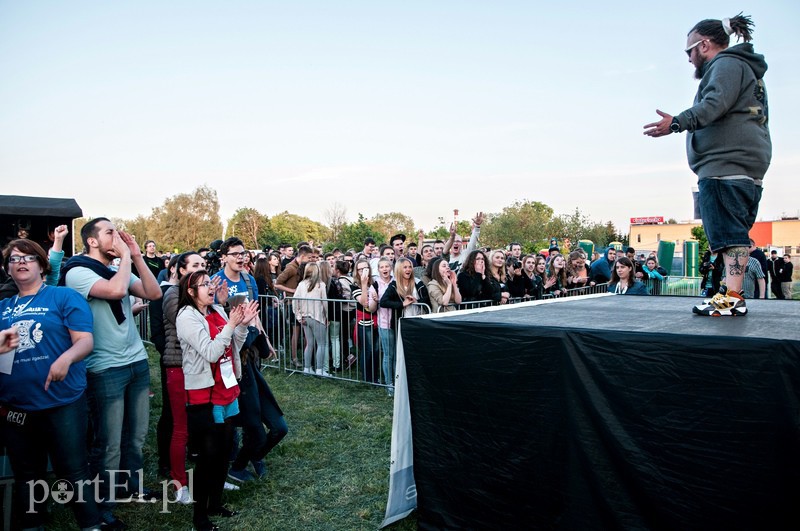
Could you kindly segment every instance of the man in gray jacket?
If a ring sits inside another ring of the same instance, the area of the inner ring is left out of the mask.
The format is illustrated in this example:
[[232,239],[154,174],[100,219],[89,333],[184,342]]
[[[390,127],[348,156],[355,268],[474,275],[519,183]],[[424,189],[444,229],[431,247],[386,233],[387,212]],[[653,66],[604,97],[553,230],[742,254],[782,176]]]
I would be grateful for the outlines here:
[[[662,120],[644,126],[644,135],[657,137],[687,131],[687,154],[690,167],[699,179],[700,207],[704,228],[712,251],[722,253],[726,270],[726,284],[713,298],[695,306],[693,312],[700,315],[715,316],[746,315],[747,309],[741,290],[748,259],[749,231],[755,221],[762,192],[762,181],[771,161],[771,142],[768,126],[767,95],[763,79],[767,66],[763,56],[755,53],[751,44],[753,24],[749,16],[738,15],[732,18],[719,20],[709,19],[697,23],[688,34],[686,52],[700,82],[693,106],[674,117],[657,109]],[[735,34],[745,42],[729,48],[731,34]]]

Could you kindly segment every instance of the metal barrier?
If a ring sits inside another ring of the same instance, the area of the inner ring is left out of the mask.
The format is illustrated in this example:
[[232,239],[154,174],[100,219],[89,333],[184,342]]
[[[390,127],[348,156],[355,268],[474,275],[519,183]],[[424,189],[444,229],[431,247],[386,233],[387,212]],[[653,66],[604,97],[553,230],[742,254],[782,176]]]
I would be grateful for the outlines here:
[[[316,356],[322,356],[321,371],[323,376],[341,380],[354,381],[391,387],[393,372],[393,366],[397,323],[389,328],[381,328],[374,319],[373,325],[358,324],[355,301],[335,299],[295,299],[261,295],[259,299],[261,323],[276,352],[276,356],[262,357],[262,370],[270,368],[306,374],[303,369],[311,368],[311,374],[316,375],[317,362]],[[306,367],[304,353],[310,341],[316,341],[295,317],[294,306],[298,301],[326,305],[327,318],[324,324],[326,341],[311,354],[311,365]],[[666,277],[660,284],[660,295],[700,296],[700,277]],[[439,307],[438,313],[458,310],[494,306],[493,300],[463,302]],[[135,318],[141,340],[150,342],[149,308],[145,308]],[[607,292],[608,283],[594,286],[567,290],[561,297],[570,297]],[[414,303],[420,314],[432,313],[428,304]],[[512,298],[507,303],[513,304],[534,300],[530,298]],[[545,295],[542,299],[551,299],[554,295]]]
[[[382,328],[378,325],[377,312],[371,322],[364,313],[359,320],[355,300],[304,298],[282,298],[260,296],[262,323],[278,356],[262,360],[262,369],[275,368],[297,373],[392,387],[394,371],[394,357],[397,323],[391,323],[390,328]],[[296,318],[295,309],[299,305],[326,305],[326,323],[307,322],[305,326]],[[427,304],[415,303],[418,314],[427,314],[432,312]]]

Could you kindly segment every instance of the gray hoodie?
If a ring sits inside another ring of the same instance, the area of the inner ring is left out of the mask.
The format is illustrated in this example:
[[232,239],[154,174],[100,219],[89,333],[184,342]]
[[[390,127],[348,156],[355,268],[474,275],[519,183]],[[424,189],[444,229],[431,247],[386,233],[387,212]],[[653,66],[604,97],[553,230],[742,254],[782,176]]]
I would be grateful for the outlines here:
[[746,43],[728,48],[720,52],[710,61],[703,65],[703,74],[693,106],[677,116],[682,130],[687,130],[687,154],[690,167],[699,178],[720,177],[735,175],[745,175],[759,180],[763,178],[770,164],[772,148],[768,125],[767,95],[763,80],[767,67],[763,55],[754,53],[752,44]]

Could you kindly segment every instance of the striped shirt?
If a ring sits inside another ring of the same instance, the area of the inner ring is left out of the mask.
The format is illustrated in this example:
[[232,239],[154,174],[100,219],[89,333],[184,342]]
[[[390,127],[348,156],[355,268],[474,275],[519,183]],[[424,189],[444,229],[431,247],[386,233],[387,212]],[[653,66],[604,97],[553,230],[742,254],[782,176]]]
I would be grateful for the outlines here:
[[764,278],[764,273],[758,260],[753,257],[749,257],[745,273],[743,280],[742,289],[745,299],[750,299],[754,298],[757,279]]

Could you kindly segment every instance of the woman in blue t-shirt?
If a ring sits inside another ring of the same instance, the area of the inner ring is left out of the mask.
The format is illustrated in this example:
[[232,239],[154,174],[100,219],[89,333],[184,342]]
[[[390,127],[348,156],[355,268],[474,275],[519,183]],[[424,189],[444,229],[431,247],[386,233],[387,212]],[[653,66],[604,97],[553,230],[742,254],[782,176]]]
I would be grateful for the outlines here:
[[0,328],[11,341],[4,341],[0,348],[0,421],[5,442],[17,485],[16,510],[22,528],[38,528],[46,523],[48,497],[32,496],[29,487],[21,488],[46,477],[48,455],[58,479],[66,480],[76,489],[81,488],[82,492],[73,492],[73,499],[82,498],[82,502],[72,505],[79,528],[99,527],[101,521],[89,472],[86,441],[88,410],[84,391],[86,387],[86,370],[83,360],[93,349],[92,313],[85,299],[73,289],[46,285],[44,280],[50,269],[47,254],[37,243],[26,239],[17,239],[9,243],[4,252],[5,266],[18,288],[18,294],[0,301]]

